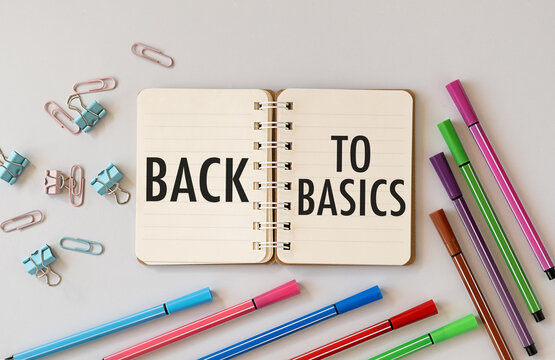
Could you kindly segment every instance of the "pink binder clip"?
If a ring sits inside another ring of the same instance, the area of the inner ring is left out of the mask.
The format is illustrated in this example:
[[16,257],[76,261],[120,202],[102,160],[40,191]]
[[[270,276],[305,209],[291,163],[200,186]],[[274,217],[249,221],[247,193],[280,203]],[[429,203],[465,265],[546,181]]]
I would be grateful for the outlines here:
[[[106,77],[102,78],[97,78],[79,82],[73,85],[73,90],[75,94],[83,94],[99,92],[112,90],[117,87],[117,80],[113,77]],[[98,84],[98,86],[89,89],[79,90],[79,87],[83,87],[84,85],[88,85],[91,84]]]
[[67,129],[70,133],[74,134],[78,134],[81,130],[78,126],[74,125],[78,128],[75,130],[70,129],[62,119],[65,119],[69,123],[73,124],[73,118],[62,108],[54,101],[50,100],[45,103],[44,106],[45,111],[63,128]]
[[61,171],[57,170],[46,170],[44,185],[45,183],[45,193],[51,195],[60,194],[63,188],[65,183],[65,179]]
[[46,170],[44,183],[45,187],[45,193],[51,195],[56,195],[61,193],[64,188],[68,189],[69,193],[69,201],[73,206],[78,207],[82,205],[84,201],[84,170],[78,165],[73,165],[71,168],[69,177],[65,176],[60,170]]
[[[169,68],[173,67],[174,63],[174,59],[171,57],[163,53],[162,51],[144,44],[142,43],[134,43],[131,49],[134,54],[147,60],[160,65],[164,67]],[[148,52],[158,55],[158,58],[150,56]]]

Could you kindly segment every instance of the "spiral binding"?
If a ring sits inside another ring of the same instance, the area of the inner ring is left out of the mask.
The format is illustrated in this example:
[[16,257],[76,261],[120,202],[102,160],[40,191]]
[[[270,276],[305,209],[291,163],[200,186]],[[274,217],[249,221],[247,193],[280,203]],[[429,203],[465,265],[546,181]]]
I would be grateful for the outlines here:
[[273,149],[277,149],[281,148],[285,150],[291,150],[292,146],[292,143],[290,142],[267,141],[266,141],[261,141],[263,142],[255,142],[255,150]]
[[255,125],[255,129],[261,130],[268,129],[280,129],[291,130],[292,128],[292,124],[291,122],[271,121],[266,121],[262,122],[256,122]]
[[254,105],[255,110],[274,109],[282,108],[284,109],[291,110],[293,105],[291,102],[290,102],[268,101],[266,102],[255,102]]
[[[291,202],[263,201],[265,202],[253,202],[253,208],[261,211],[291,210]],[[262,231],[291,230],[291,222],[264,222],[253,222],[253,229]],[[272,121],[264,121],[262,122],[255,122],[255,129],[260,130],[276,129],[268,134],[274,134],[279,129],[292,130],[292,122]],[[271,138],[266,141],[260,141],[253,143],[256,150],[280,149],[287,150],[292,150],[292,142],[272,141]],[[275,169],[291,170],[292,162],[270,161],[254,162],[254,170]],[[259,190],[276,189],[291,190],[291,182],[269,181],[262,181],[260,182],[254,182],[254,189]],[[267,102],[255,102],[254,110],[275,109],[280,109],[291,110],[294,104],[290,102],[269,101]],[[254,249],[259,250],[269,248],[278,248],[286,250],[290,250],[291,246],[290,242],[253,242]]]
[[290,250],[291,246],[291,242],[256,242],[255,244],[254,242],[255,249],[260,250],[266,248],[281,248],[285,250]]
[[291,166],[292,166],[291,162],[268,161],[261,161],[259,162],[254,162],[254,164],[255,170],[272,169],[278,169],[291,170]]
[[289,222],[254,222],[254,228],[257,230],[291,230],[291,223]]
[[254,182],[254,190],[271,189],[278,189],[291,190],[291,182],[266,181],[262,182]]
[[259,210],[274,209],[287,210],[291,210],[291,203],[289,202],[254,202],[254,208]]

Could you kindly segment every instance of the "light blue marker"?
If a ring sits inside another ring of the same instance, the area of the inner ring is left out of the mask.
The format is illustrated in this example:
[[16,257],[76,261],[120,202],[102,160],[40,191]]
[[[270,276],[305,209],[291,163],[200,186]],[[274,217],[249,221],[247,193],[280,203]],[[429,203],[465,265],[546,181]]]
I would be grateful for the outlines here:
[[205,288],[195,292],[157,306],[84,331],[68,336],[64,338],[17,353],[5,360],[32,360],[41,358],[117,332],[179,311],[212,301],[212,296],[209,288]]
[[341,314],[383,298],[378,285],[371,288],[309,314],[296,319],[287,323],[281,325],[250,338],[237,343],[207,356],[201,358],[198,360],[221,360],[230,359],[279,339],[293,333],[330,318]]

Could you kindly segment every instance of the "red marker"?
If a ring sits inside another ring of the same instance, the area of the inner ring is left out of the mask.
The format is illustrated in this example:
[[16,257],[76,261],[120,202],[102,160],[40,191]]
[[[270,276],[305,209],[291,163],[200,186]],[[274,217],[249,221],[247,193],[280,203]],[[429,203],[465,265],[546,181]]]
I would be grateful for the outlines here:
[[407,325],[429,317],[438,313],[436,306],[432,299],[395,316],[354,333],[293,358],[290,360],[317,360],[326,358],[332,355],[389,332]]

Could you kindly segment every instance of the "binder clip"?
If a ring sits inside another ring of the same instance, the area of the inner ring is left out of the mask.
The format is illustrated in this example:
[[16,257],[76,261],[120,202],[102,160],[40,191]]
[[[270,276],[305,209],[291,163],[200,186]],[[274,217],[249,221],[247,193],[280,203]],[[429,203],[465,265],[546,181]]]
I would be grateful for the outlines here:
[[84,200],[84,170],[78,165],[73,165],[70,170],[70,176],[68,177],[58,170],[46,170],[44,183],[45,187],[45,194],[54,195],[60,194],[64,188],[69,189],[69,201],[73,206],[78,207],[82,205]]
[[2,159],[0,159],[0,178],[13,185],[23,170],[29,163],[28,159],[21,155],[15,151],[12,151],[7,159],[0,148],[0,155]]
[[[90,181],[90,183],[98,194],[103,195],[114,195],[118,204],[122,205],[128,203],[132,195],[127,191],[120,187],[119,181],[123,178],[123,174],[110,162],[107,167],[98,174],[97,177]],[[127,194],[125,201],[120,201],[119,192]]]
[[[29,274],[34,275],[38,278],[46,277],[45,278],[48,286],[57,286],[61,281],[61,276],[53,270],[52,270],[50,266],[56,259],[51,249],[48,245],[44,245],[22,261],[24,265],[26,270]],[[58,279],[56,281],[52,281],[53,276]]]
[[[84,103],[80,95],[81,94],[73,94],[68,97],[67,104],[69,109],[73,110],[79,113],[79,116],[73,120],[79,127],[83,132],[88,132],[97,124],[100,119],[106,115],[106,111],[103,106],[96,101],[94,101],[87,106]],[[76,99],[78,99],[81,107],[81,109],[71,103]]]

